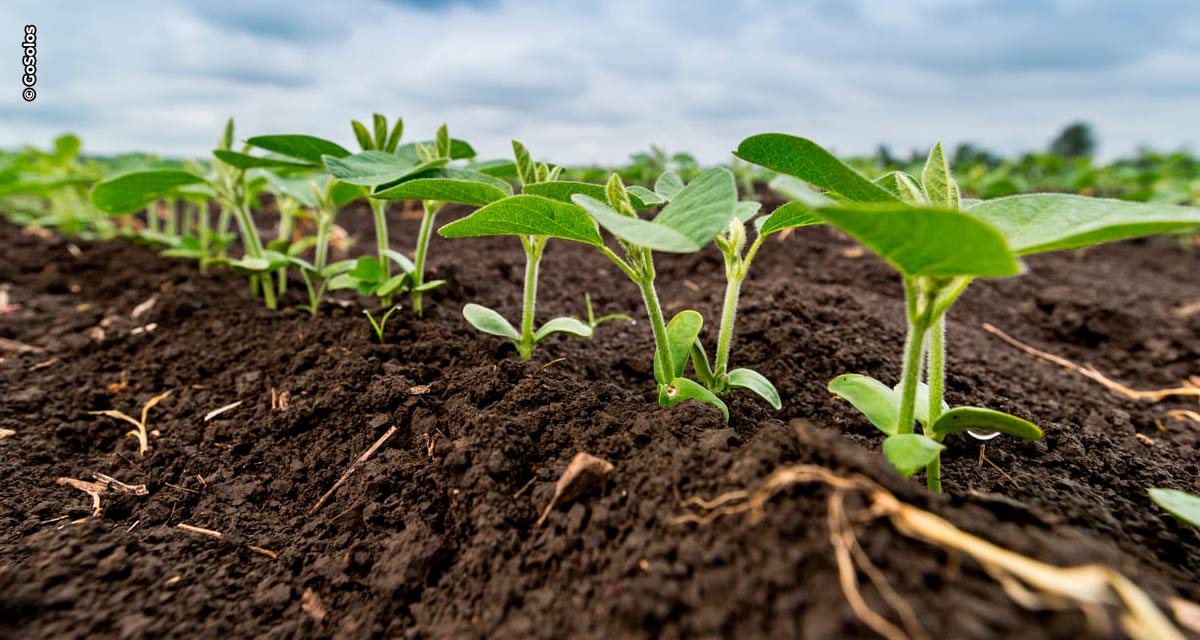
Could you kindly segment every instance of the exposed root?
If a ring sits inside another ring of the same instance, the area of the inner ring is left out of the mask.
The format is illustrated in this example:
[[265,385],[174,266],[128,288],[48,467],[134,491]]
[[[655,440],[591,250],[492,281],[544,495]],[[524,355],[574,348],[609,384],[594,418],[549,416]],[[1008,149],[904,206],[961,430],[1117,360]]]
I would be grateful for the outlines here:
[[[858,543],[854,520],[845,507],[845,496],[852,491],[863,493],[871,505],[854,516],[863,518],[864,526],[873,519],[886,518],[900,534],[969,556],[981,564],[1011,599],[1023,607],[1036,610],[1075,607],[1084,611],[1090,625],[1104,627],[1104,606],[1117,607],[1120,627],[1135,640],[1183,640],[1184,636],[1144,592],[1114,569],[1098,564],[1059,568],[1010,551],[961,530],[943,518],[900,501],[880,485],[859,474],[842,476],[815,465],[797,465],[776,469],[755,492],[733,492],[709,501],[693,498],[684,503],[709,511],[703,514],[688,513],[675,518],[676,523],[692,522],[704,524],[724,515],[746,513],[752,523],[762,519],[766,503],[783,490],[802,484],[822,484],[832,488],[828,501],[828,523],[830,540],[835,552],[841,587],[855,615],[872,630],[889,640],[929,638],[908,601],[896,592]],[[865,574],[900,622],[899,626],[869,606],[859,590],[859,571]],[[1188,611],[1197,606],[1179,599],[1172,600],[1174,611]]]
[[988,323],[983,323],[982,328],[1002,340],[1034,357],[1054,363],[1071,372],[1076,372],[1100,384],[1113,393],[1135,400],[1156,403],[1170,397],[1185,396],[1200,397],[1200,387],[1190,381],[1180,387],[1155,390],[1135,390],[1111,379],[1101,373],[1091,365],[1079,365],[1069,360],[1037,349],[1021,342]]

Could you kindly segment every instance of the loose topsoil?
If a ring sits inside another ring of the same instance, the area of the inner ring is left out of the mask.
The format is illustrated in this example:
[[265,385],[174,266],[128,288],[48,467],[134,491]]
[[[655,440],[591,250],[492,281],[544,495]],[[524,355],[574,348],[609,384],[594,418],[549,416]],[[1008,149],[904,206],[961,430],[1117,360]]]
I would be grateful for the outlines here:
[[[1161,603],[1174,596],[1200,601],[1200,537],[1149,502],[1148,486],[1197,491],[1199,424],[1169,417],[1168,410],[1199,409],[1195,398],[1142,404],[1116,395],[1080,375],[1028,356],[980,328],[989,322],[1030,345],[1095,367],[1133,388],[1173,387],[1200,370],[1200,311],[1200,257],[1164,237],[1033,258],[1024,277],[973,284],[948,319],[948,401],[1006,410],[1043,426],[1045,440],[1030,443],[1002,437],[985,444],[957,435],[944,456],[945,496],[928,495],[920,478],[903,479],[881,458],[880,435],[824,385],[844,371],[897,380],[903,325],[900,283],[886,266],[831,229],[814,228],[767,241],[744,289],[732,361],[773,379],[785,402],[778,412],[744,394],[730,397],[730,423],[705,404],[659,409],[651,369],[652,338],[647,323],[609,322],[590,340],[552,337],[525,363],[502,340],[474,332],[459,314],[465,302],[479,302],[517,319],[524,260],[516,238],[433,240],[431,268],[447,285],[429,294],[425,318],[397,311],[378,344],[355,298],[323,305],[319,316],[263,309],[239,277],[159,257],[148,247],[75,241],[0,224],[0,279],[15,307],[0,311],[0,336],[43,351],[5,354],[0,366],[0,427],[16,431],[0,443],[0,634],[7,637],[412,637],[416,638],[713,637],[872,637],[842,594],[829,538],[824,487],[800,487],[773,498],[758,523],[736,514],[703,525],[674,523],[684,499],[753,488],[780,465],[809,463],[873,478],[901,498],[1009,549],[1055,564],[1105,563],[1123,572]],[[973,560],[903,536],[880,519],[861,525],[862,546],[935,638],[1109,637],[1120,630],[1076,609],[1036,612],[1019,607]],[[605,258],[581,245],[552,240],[543,262],[538,319],[581,313],[586,290],[600,312],[644,316],[637,291]],[[695,307],[709,320],[703,337],[713,345],[724,280],[717,252],[658,257],[660,293],[669,312]],[[616,465],[606,485],[537,521],[567,463],[582,450]],[[115,408],[137,417],[143,402],[168,389],[174,392],[148,412],[151,451],[140,457],[128,424],[88,412]],[[57,479],[93,480],[96,473],[149,489],[146,495],[105,492],[101,517],[93,517],[91,497]],[[369,211],[358,207],[340,218],[362,253],[372,246]],[[314,513],[311,509],[358,457],[393,426],[397,431]],[[391,211],[394,247],[408,250],[418,222],[399,208]],[[863,595],[880,611],[883,602],[864,578]],[[178,528],[181,523],[221,533],[220,539]],[[205,415],[234,401],[242,403],[209,420]],[[286,303],[302,300],[295,282]]]

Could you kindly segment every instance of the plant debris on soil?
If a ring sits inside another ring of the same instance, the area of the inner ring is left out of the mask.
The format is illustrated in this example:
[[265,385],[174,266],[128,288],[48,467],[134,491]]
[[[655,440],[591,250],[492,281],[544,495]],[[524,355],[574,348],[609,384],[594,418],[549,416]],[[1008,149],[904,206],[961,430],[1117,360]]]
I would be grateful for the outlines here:
[[[1200,298],[1200,257],[1161,237],[1031,258],[1026,277],[975,283],[950,315],[948,398],[1006,411],[1042,426],[1043,441],[956,439],[942,458],[946,495],[929,495],[917,479],[905,480],[880,456],[874,426],[824,388],[830,378],[849,370],[897,380],[904,317],[900,284],[888,267],[829,228],[810,228],[767,241],[744,289],[735,343],[739,361],[775,381],[785,405],[778,413],[744,393],[730,396],[730,423],[708,404],[658,408],[653,384],[651,332],[645,323],[607,322],[592,340],[548,338],[526,364],[508,342],[474,332],[459,313],[465,302],[485,304],[512,318],[519,314],[523,256],[512,238],[433,240],[430,275],[448,283],[429,295],[423,319],[400,309],[378,344],[355,299],[322,306],[320,315],[262,309],[232,273],[201,274],[192,263],[162,259],[145,246],[65,240],[0,223],[0,284],[8,284],[10,305],[0,317],[0,474],[0,635],[8,637],[404,637],[423,638],[704,637],[874,637],[842,592],[827,521],[828,487],[795,486],[774,497],[756,519],[733,515],[702,523],[680,521],[687,501],[754,489],[781,466],[805,464],[870,478],[900,499],[1004,548],[1060,567],[1099,562],[1125,574],[1169,612],[1171,598],[1200,599],[1200,536],[1156,507],[1145,493],[1150,486],[1197,491],[1200,463],[1194,396],[1140,402],[1015,348],[981,326],[987,322],[1022,343],[1091,368],[1133,389],[1175,388],[1200,373],[1200,314],[1177,313]],[[885,519],[859,523],[862,549],[934,638],[1120,637],[1120,627],[1091,610],[1026,610],[971,558],[899,534]],[[582,315],[585,290],[599,313],[642,314],[638,292],[604,257],[582,245],[556,241],[545,254],[538,316]],[[713,247],[697,254],[659,257],[660,293],[668,313],[691,307],[716,318],[724,286],[721,257]],[[611,463],[611,469],[565,500],[556,484],[581,452]],[[151,413],[146,454],[123,422],[88,412],[133,409],[172,389]],[[142,492],[107,490],[97,509],[87,493],[58,479],[103,478]],[[371,213],[360,205],[338,219],[370,251]],[[389,213],[397,250],[414,237],[418,221]],[[862,597],[883,613],[885,596],[863,579]],[[298,282],[283,303],[302,302]]]

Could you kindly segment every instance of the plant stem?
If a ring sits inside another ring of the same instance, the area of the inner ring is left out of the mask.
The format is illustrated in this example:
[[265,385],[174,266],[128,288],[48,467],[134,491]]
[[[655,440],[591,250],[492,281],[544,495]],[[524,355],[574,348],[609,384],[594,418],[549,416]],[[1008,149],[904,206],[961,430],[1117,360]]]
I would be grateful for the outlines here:
[[897,434],[913,434],[913,424],[915,412],[915,400],[921,373],[927,327],[922,324],[914,324],[910,321],[904,349],[904,361],[902,373],[902,393]]
[[517,346],[520,357],[524,360],[529,360],[536,345],[533,328],[535,320],[536,298],[539,263],[546,243],[546,237],[521,237],[527,258],[525,276],[522,320],[521,339]]
[[[390,278],[390,261],[386,254],[389,247],[389,242],[386,215],[387,200],[369,198],[374,220],[378,260],[382,275],[382,282]],[[385,307],[391,306],[391,295],[383,297],[381,301]]]
[[651,265],[649,273],[643,273],[641,279],[637,283],[641,291],[654,335],[659,369],[666,380],[659,381],[664,384],[669,384],[673,373],[672,365],[673,359],[667,334],[666,325],[654,283],[655,275]]
[[[263,254],[262,244],[248,207],[244,204],[240,203],[233,206],[234,211],[241,233],[246,254],[252,258],[261,258]],[[252,290],[261,283],[261,289],[267,307],[272,310],[277,308],[275,292],[268,274],[251,275]]]
[[[929,412],[928,425],[931,427],[941,415],[943,406],[945,366],[944,347],[944,333],[945,327],[944,316],[936,320],[929,332],[930,340],[928,355]],[[942,492],[941,481],[940,454],[926,468],[927,487],[931,492],[938,493]],[[926,433],[932,438],[940,442],[941,438]]]
[[[727,372],[733,329],[736,320],[737,306],[743,276],[734,269],[727,268],[727,284],[715,358],[714,378],[717,385],[723,388]],[[722,392],[726,390],[722,388],[713,391]]]
[[422,291],[418,290],[424,283],[424,270],[429,241],[432,232],[437,209],[427,201],[423,203],[424,213],[419,233],[417,248],[414,263],[412,298],[413,311],[419,316],[423,314],[422,299]]

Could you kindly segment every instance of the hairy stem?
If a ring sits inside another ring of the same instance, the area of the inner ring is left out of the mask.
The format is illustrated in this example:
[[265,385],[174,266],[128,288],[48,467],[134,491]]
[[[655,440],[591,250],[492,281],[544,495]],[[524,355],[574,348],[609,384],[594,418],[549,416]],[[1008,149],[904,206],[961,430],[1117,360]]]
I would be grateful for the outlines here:
[[434,220],[438,210],[429,202],[423,202],[424,212],[419,233],[418,241],[414,263],[414,269],[412,289],[412,303],[413,311],[419,316],[423,314],[422,299],[422,293],[419,289],[424,283],[424,271],[429,241],[433,230]]
[[[723,388],[727,373],[733,330],[736,320],[738,299],[743,278],[737,269],[731,269],[727,268],[727,284],[718,338],[717,351],[715,357],[715,363],[714,378],[717,385]],[[713,391],[722,392],[726,389],[722,388]]]
[[[386,215],[387,200],[369,198],[374,220],[378,260],[382,275],[382,282],[390,278],[390,261],[386,254],[389,247],[389,242]],[[391,295],[382,297],[381,303],[386,307],[391,306]]]
[[542,237],[522,238],[527,260],[525,275],[522,319],[521,340],[517,346],[520,357],[524,360],[530,360],[536,344],[534,337],[534,328],[536,305],[536,299],[539,263],[545,246],[546,238]]
[[915,412],[915,400],[921,373],[927,327],[922,324],[914,324],[910,323],[904,349],[904,361],[902,373],[902,392],[897,434],[913,434],[913,424]]
[[[928,355],[929,413],[928,425],[932,426],[941,415],[943,406],[945,366],[944,335],[945,325],[943,316],[936,321],[930,331],[930,341]],[[927,487],[931,492],[938,493],[942,492],[940,458],[940,454],[927,466],[926,473]],[[940,438],[929,435],[939,442]]]
[[[263,247],[248,206],[243,203],[232,205],[233,213],[237,220],[243,241],[245,253],[252,258],[261,258],[263,254]],[[276,309],[277,305],[274,287],[270,281],[269,275],[259,274],[251,277],[251,284],[252,290],[261,285],[261,291],[268,309]]]

